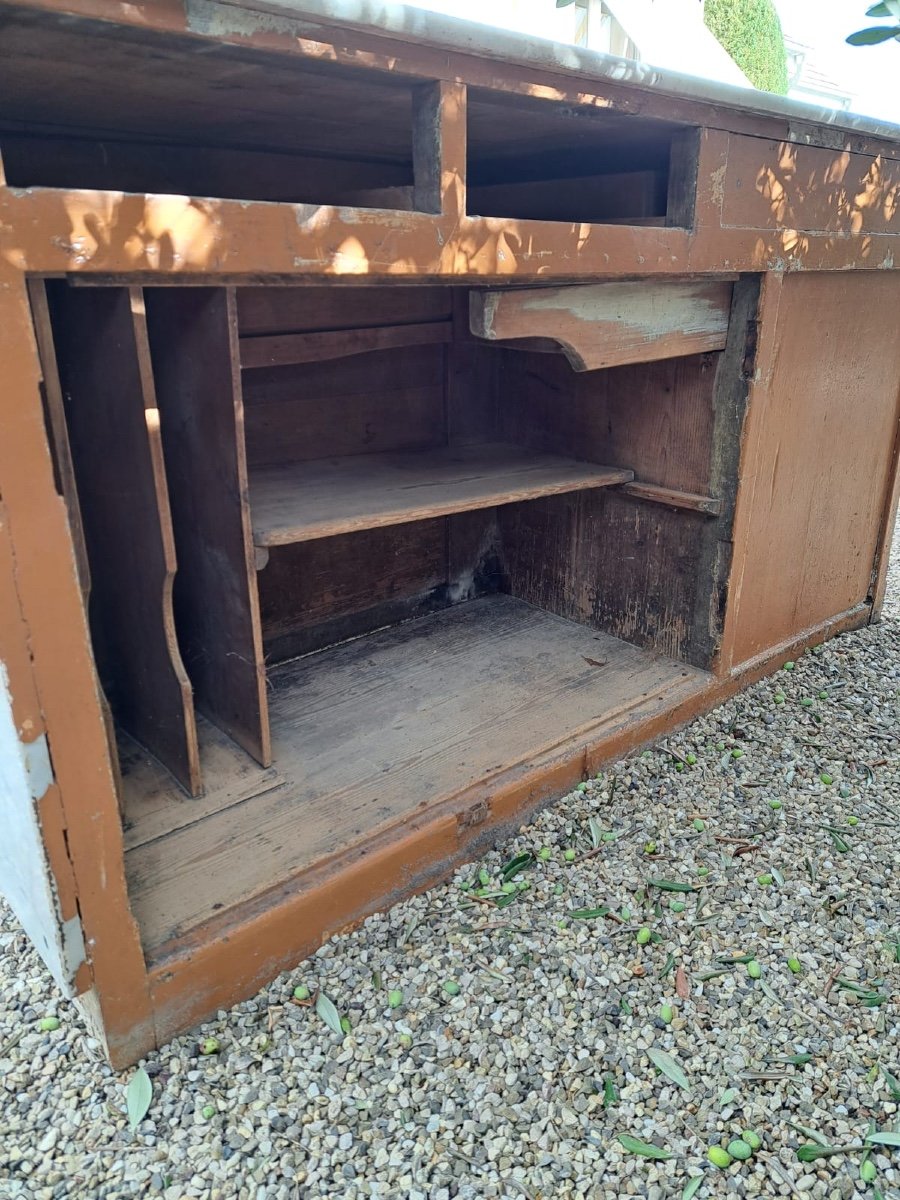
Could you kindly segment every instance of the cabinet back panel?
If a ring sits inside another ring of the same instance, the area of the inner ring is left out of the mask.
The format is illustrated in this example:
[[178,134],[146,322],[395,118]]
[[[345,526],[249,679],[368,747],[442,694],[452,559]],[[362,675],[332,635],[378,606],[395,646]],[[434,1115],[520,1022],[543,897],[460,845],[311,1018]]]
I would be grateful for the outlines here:
[[445,347],[427,345],[355,355],[348,358],[243,371],[248,464],[250,468],[329,457],[435,447],[446,442],[445,402]]

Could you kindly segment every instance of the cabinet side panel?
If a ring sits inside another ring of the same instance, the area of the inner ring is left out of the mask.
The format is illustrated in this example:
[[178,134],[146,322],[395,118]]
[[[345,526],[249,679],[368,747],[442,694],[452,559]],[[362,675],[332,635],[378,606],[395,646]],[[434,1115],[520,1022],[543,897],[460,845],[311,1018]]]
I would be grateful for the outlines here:
[[733,582],[734,664],[738,664],[869,599],[891,486],[898,417],[898,382],[900,378],[900,340],[897,336],[897,314],[900,309],[900,277],[889,273],[861,272],[848,275],[798,274],[784,277],[776,317],[773,306],[764,307],[759,339],[766,344],[765,364],[751,394],[752,427],[747,433],[753,456],[743,467],[736,549],[737,577]]

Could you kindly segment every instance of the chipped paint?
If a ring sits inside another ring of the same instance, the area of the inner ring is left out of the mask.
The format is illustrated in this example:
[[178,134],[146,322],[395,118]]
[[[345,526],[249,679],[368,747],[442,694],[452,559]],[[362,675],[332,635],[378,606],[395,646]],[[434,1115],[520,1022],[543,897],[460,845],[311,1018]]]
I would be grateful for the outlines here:
[[0,661],[0,829],[4,830],[0,844],[0,889],[31,939],[60,988],[68,995],[73,995],[75,976],[86,957],[80,920],[77,915],[64,922],[61,915],[58,895],[43,843],[37,804],[54,782],[47,742],[43,735],[28,743],[20,740],[13,721],[11,694],[5,665]]

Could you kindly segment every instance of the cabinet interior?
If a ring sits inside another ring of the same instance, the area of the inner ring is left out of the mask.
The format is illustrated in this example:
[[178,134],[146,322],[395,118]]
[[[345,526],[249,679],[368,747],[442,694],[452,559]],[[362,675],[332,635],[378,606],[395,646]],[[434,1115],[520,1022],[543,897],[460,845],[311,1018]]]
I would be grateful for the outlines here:
[[739,440],[746,322],[752,317],[755,280],[735,281],[729,341],[719,350],[577,372],[552,340],[489,343],[470,333],[470,288],[436,286],[85,287],[35,279],[31,292],[58,483],[67,502],[121,791],[130,897],[150,957],[222,911],[252,904],[323,861],[506,776],[590,728],[613,728],[705,686],[721,632],[733,499],[726,481]]

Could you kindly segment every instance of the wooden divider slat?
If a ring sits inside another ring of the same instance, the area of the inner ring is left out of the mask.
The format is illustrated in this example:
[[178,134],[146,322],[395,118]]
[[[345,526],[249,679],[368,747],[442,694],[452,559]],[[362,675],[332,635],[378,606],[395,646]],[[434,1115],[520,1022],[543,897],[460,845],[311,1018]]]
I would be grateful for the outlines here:
[[56,350],[69,442],[88,560],[91,565],[89,611],[97,666],[117,721],[155,756],[191,795],[199,794],[202,785],[191,687],[177,645],[172,599],[176,560],[155,397],[149,368],[145,324],[139,288],[72,289],[56,283],[51,296]]
[[240,338],[240,361],[243,368],[268,367],[322,361],[395,348],[449,343],[452,338],[452,324],[448,321],[392,326],[380,326],[343,330]]
[[247,497],[247,476],[235,302],[232,288],[147,288],[145,298],[179,562],[174,598],[180,639],[199,710],[265,767],[272,761],[261,629]]

